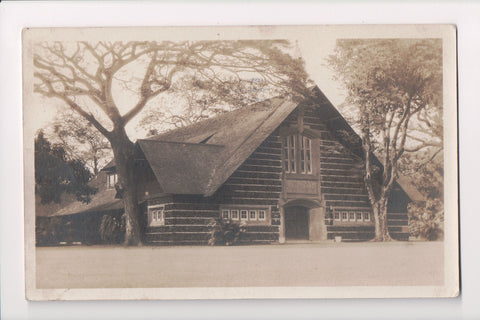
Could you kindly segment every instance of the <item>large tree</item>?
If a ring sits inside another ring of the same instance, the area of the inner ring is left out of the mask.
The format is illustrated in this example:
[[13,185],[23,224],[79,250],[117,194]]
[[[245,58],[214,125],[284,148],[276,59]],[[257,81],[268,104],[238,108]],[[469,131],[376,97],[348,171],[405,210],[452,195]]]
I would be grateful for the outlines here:
[[[288,41],[274,40],[271,41],[191,41],[173,42],[169,41],[95,42],[55,42],[39,43],[34,54],[34,63],[35,91],[45,96],[58,99],[83,117],[108,139],[112,147],[126,214],[126,230],[125,245],[138,245],[141,241],[140,228],[139,224],[141,213],[137,200],[137,189],[135,181],[134,162],[135,147],[126,131],[126,125],[142,111],[147,104],[163,93],[167,93],[184,75],[193,74],[201,81],[212,84],[222,84],[233,78],[240,79],[261,79],[277,89],[280,94],[304,93],[307,77],[301,60],[292,58],[288,53],[289,45]],[[116,90],[118,83],[128,87],[130,96],[126,97],[121,90]],[[165,105],[166,110],[171,106]]]
[[208,80],[203,80],[199,79],[194,75],[186,75],[179,81],[172,85],[168,96],[164,97],[164,100],[175,101],[176,108],[163,109],[161,104],[148,108],[145,112],[139,124],[140,128],[147,131],[149,135],[154,135],[167,130],[187,126],[210,117],[249,105],[265,99],[271,96],[276,92],[276,88],[272,88],[269,83],[261,79],[243,79],[231,78],[219,83]]
[[345,87],[347,94],[346,105],[353,107],[355,124],[359,130],[362,141],[365,165],[364,180],[373,211],[375,223],[375,241],[387,241],[391,240],[388,230],[387,221],[388,200],[399,173],[399,161],[404,153],[410,151],[415,152],[426,148],[437,149],[432,154],[432,158],[438,155],[443,146],[441,121],[442,117],[442,44],[440,39],[370,39],[366,40],[339,40],[336,45],[335,54],[329,57],[328,61]]
[[92,171],[94,175],[98,174],[100,168],[108,163],[112,158],[110,145],[107,139],[90,123],[77,113],[68,109],[67,111],[57,113],[49,138],[55,143],[63,148],[68,155],[70,159],[75,159],[82,162]]
[[91,200],[91,195],[95,194],[97,190],[89,186],[88,183],[93,174],[85,167],[83,162],[77,159],[72,159],[68,157],[66,152],[62,145],[56,144],[52,144],[49,140],[45,138],[43,131],[39,131],[35,139],[35,192],[40,198],[42,204],[47,204],[53,202],[60,203],[63,193],[75,194],[77,200],[87,203]]

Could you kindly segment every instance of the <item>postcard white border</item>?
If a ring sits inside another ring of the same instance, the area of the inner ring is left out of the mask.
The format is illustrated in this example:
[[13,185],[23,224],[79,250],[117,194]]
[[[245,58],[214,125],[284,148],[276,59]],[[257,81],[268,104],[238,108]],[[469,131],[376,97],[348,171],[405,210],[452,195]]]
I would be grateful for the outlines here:
[[[367,4],[361,2],[357,5],[285,5],[274,17],[270,14],[272,7],[267,5],[252,11],[251,7],[234,10],[235,14],[229,14],[231,7],[212,11],[204,6],[200,17],[195,13],[199,11],[194,8],[192,13],[169,19],[168,12],[172,13],[171,8],[164,10],[161,21],[167,24],[209,24],[213,21],[224,24],[252,24],[327,23],[456,23],[459,28],[459,56],[461,145],[468,145],[469,140],[479,136],[478,122],[479,110],[475,108],[479,100],[478,82],[479,30],[478,4],[464,4],[459,7],[457,2],[437,4],[433,7],[425,4]],[[87,4],[74,9],[79,18],[72,17],[72,6],[55,2],[39,7],[29,7],[28,3],[2,3],[0,7],[2,40],[3,66],[1,97],[2,106],[8,102],[16,107],[15,111],[1,109],[3,121],[1,128],[2,142],[2,163],[7,163],[7,151],[9,161],[20,161],[18,142],[20,138],[20,90],[19,74],[20,30],[26,26],[68,26],[103,25],[159,25],[159,16],[153,17],[149,14],[142,19],[135,15],[141,10],[149,9],[145,5],[140,8],[133,4],[112,8],[107,5],[92,14],[95,5]],[[369,314],[369,318],[380,318],[391,313],[391,309],[374,313],[368,311],[370,307],[394,308],[398,316],[439,317],[451,317],[455,315],[479,315],[475,297],[479,286],[477,274],[479,268],[478,243],[478,232],[474,226],[479,224],[479,216],[475,215],[476,191],[474,180],[479,155],[478,148],[463,148],[461,162],[464,168],[462,176],[462,207],[465,214],[462,220],[462,256],[465,260],[462,274],[464,282],[461,298],[452,300],[424,300],[420,303],[412,299],[396,301],[388,300],[369,300],[358,303],[351,300],[326,302],[318,301],[314,304],[323,307],[323,313],[346,318],[345,314]],[[16,217],[6,217],[5,211],[17,212],[22,209],[22,200],[18,194],[21,189],[21,162],[18,162],[6,176],[15,182],[2,196],[2,299],[3,315],[15,315],[19,318],[26,318],[29,312],[33,317],[40,316],[61,319],[61,311],[74,310],[87,315],[86,309],[107,312],[121,318],[135,315],[146,305],[138,303],[115,305],[115,310],[111,310],[112,305],[106,303],[88,304],[27,304],[23,298],[22,243],[21,243],[23,220]],[[314,308],[309,303],[293,302],[264,302],[265,305],[284,308],[281,313],[272,312],[280,318],[296,315],[292,308],[302,307],[313,315]],[[225,302],[222,306],[216,305],[216,314],[229,314],[229,308],[240,305]],[[203,307],[197,304],[195,309],[206,311],[211,302],[205,302]],[[161,305],[171,312],[175,306],[166,302]],[[332,16],[327,9],[342,13],[342,16]],[[239,13],[251,11],[249,15],[238,19]],[[108,17],[101,16],[112,9],[114,13]],[[349,305],[349,311],[340,308]],[[154,317],[151,312],[145,317]],[[246,313],[238,308],[239,314]],[[59,15],[51,15],[52,10]],[[242,310],[253,310],[247,307]]]
[[35,284],[34,206],[33,147],[35,113],[24,112],[25,213],[26,229],[25,233],[26,253],[26,287],[28,299],[36,300],[153,299],[242,299],[265,298],[269,299],[302,298],[369,298],[450,297],[458,295],[459,287],[458,256],[458,232],[457,214],[458,200],[455,192],[457,188],[456,85],[456,31],[453,25],[367,25],[359,26],[263,26],[205,27],[97,28],[57,28],[31,29],[23,31],[24,57],[24,99],[25,111],[33,107],[33,51],[32,46],[34,42],[53,40],[59,41],[108,39],[112,41],[146,39],[173,40],[253,39],[283,39],[311,41],[340,38],[439,38],[443,40],[444,97],[445,163],[445,198],[444,286],[423,286],[407,287],[403,286],[383,287],[374,286],[366,287],[278,287],[260,288],[256,287],[214,288],[180,288],[96,289],[62,289],[54,290],[36,289]]

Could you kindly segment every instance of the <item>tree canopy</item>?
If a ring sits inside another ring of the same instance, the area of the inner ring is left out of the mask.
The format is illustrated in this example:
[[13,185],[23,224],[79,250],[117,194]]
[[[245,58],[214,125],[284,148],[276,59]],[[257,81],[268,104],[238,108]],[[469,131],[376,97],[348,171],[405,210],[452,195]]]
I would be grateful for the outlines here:
[[[364,39],[362,40],[339,40],[336,45],[335,54],[329,57],[329,62],[347,91],[346,105],[350,108],[354,122],[360,132],[365,160],[365,182],[375,216],[377,240],[390,240],[386,223],[386,214],[388,199],[399,173],[398,163],[404,153],[410,151],[414,152],[427,148],[438,148],[433,153],[434,158],[443,147],[442,106],[442,44],[440,39]],[[377,163],[375,156],[380,160],[380,178],[375,175]]]
[[88,182],[92,176],[91,172],[87,169],[83,163],[77,159],[68,159],[65,149],[61,145],[55,144],[52,145],[44,136],[41,130],[35,140],[35,191],[40,197],[42,204],[52,203],[50,202],[60,203],[62,195],[66,192],[75,195],[78,201],[89,203],[91,195],[95,194],[97,190],[89,186]]
[[75,112],[69,110],[58,112],[48,136],[51,141],[57,145],[61,146],[65,151],[69,158],[78,160],[82,162],[96,175],[102,167],[108,163],[112,157],[111,147],[107,139],[87,121]]

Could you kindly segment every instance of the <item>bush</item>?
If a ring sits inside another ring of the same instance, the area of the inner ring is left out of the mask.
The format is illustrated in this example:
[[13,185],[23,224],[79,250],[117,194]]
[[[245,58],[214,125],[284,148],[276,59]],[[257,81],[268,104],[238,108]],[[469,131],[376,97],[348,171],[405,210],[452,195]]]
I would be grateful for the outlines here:
[[430,241],[443,240],[444,230],[443,232],[444,224],[444,216],[443,205],[440,199],[436,199],[434,200],[429,200],[424,203],[411,205],[409,209],[409,231],[412,236]]
[[36,244],[40,246],[45,245],[55,245],[62,241],[63,241],[63,222],[61,217],[51,217],[53,218],[47,217],[49,218],[36,218]]
[[209,245],[224,245],[228,246],[238,244],[242,239],[244,235],[246,230],[245,223],[243,222],[240,224],[236,223],[229,219],[227,220],[220,218],[212,219],[211,223],[209,223],[210,232],[210,236],[208,242]]
[[125,217],[123,214],[121,217],[110,215],[103,215],[100,226],[100,232],[101,240],[106,243],[119,243],[123,242],[125,233]]

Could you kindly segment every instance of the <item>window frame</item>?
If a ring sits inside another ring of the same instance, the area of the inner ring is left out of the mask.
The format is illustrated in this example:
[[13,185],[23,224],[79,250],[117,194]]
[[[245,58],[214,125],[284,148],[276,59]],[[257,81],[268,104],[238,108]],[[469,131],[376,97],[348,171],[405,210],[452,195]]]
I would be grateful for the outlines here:
[[[238,221],[240,218],[240,214],[238,209],[230,209],[230,219],[236,221]],[[233,212],[236,212],[236,217],[233,216]],[[222,210],[224,210],[223,208]]]
[[[363,221],[368,222],[372,221],[371,220],[370,215],[371,217],[371,213],[369,212],[363,212]],[[368,219],[364,216],[367,215],[368,215]]]
[[[300,152],[300,161],[301,173],[304,174],[311,174],[313,173],[312,164],[312,139],[309,138],[303,135],[299,135],[299,140],[301,140]],[[308,140],[308,148],[306,147],[307,143]]]
[[363,212],[359,211],[355,212],[356,217],[356,221],[362,222],[363,220]]
[[[240,212],[240,220],[244,221],[248,221],[249,214],[249,210],[247,209],[241,209]],[[242,214],[245,213],[246,215],[244,219],[242,215]]]
[[[230,210],[228,209],[222,209],[222,216],[221,214],[222,219],[226,220],[230,219]],[[226,217],[225,215],[226,212]]]
[[[253,209],[249,209],[251,210],[248,210],[248,220],[251,221],[257,221],[257,210]],[[252,213],[254,214],[254,218],[252,220]]]
[[161,226],[165,225],[165,219],[166,221],[165,214],[165,204],[160,204],[162,205],[158,205],[148,206],[147,210],[149,223],[150,226]]
[[[107,189],[114,189],[116,184],[117,184],[118,180],[118,174],[115,172],[109,172],[111,173],[107,173]],[[111,177],[113,177],[113,185],[111,182]]]
[[[355,222],[356,220],[356,212],[354,211],[348,211],[348,221]],[[353,215],[353,219],[352,217]]]
[[[266,210],[258,210],[258,221],[266,221],[266,214],[267,216]],[[260,218],[260,213],[263,213],[263,218]]]
[[313,144],[314,139],[299,133],[292,133],[294,134],[289,134],[282,137],[282,164],[284,173],[291,174],[313,175],[313,160],[312,156]]
[[335,211],[334,214],[334,220],[337,221],[341,221],[341,212],[339,211]]

